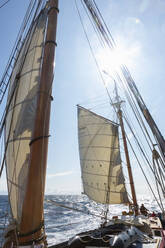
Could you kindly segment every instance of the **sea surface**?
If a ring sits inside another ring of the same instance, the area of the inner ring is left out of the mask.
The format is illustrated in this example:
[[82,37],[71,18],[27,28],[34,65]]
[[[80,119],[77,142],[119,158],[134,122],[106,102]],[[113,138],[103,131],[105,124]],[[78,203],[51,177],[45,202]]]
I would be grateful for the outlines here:
[[[50,245],[57,244],[63,241],[67,240],[73,236],[77,233],[88,230],[97,228],[102,222],[101,215],[105,212],[105,207],[102,205],[89,200],[85,195],[46,195],[45,198],[44,209],[46,229],[48,244]],[[0,247],[2,247],[2,240],[4,229],[8,222],[8,211],[9,213],[8,197],[5,195],[0,195]],[[146,208],[151,211],[160,211],[155,201],[150,198],[152,197],[142,197],[138,200],[139,204],[144,203]],[[128,211],[128,207],[121,205],[111,205],[109,208],[109,218],[113,216],[120,215],[123,210]],[[51,202],[48,202],[48,200],[52,200],[57,202],[62,205],[69,207],[70,209],[58,206]],[[74,210],[70,210],[73,208],[79,211]]]

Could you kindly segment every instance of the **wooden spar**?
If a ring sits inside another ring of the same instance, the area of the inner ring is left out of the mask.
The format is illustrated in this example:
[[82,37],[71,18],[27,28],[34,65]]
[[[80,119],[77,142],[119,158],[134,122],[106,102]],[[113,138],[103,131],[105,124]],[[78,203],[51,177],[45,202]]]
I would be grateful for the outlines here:
[[131,192],[134,206],[135,206],[135,215],[138,215],[138,206],[136,196],[134,184],[132,172],[129,156],[127,144],[125,133],[125,130],[122,115],[121,106],[122,100],[121,102],[118,93],[116,82],[115,83],[115,88],[116,98],[117,102],[113,105],[117,108],[117,112],[119,119],[120,124],[122,133],[123,142],[125,154],[127,166],[129,178],[131,188]]
[[129,156],[127,144],[125,133],[124,125],[122,116],[122,112],[120,108],[118,111],[118,114],[119,118],[122,134],[123,142],[124,146],[125,154],[127,165],[128,172],[129,178],[131,189],[132,196],[133,200],[133,203],[135,207],[135,215],[138,215],[138,208],[136,196],[134,184],[132,173],[132,169],[131,168]]
[[57,17],[58,9],[58,0],[50,0],[48,3],[48,20],[45,43],[44,53],[41,74],[37,105],[37,110],[35,120],[34,129],[30,146],[30,157],[29,172],[25,198],[23,203],[22,214],[21,222],[19,228],[19,235],[18,239],[19,243],[27,243],[31,241],[36,239],[41,238],[42,232],[42,227],[44,219],[43,214],[43,205],[44,199],[45,181],[46,173],[47,151],[48,145],[49,127],[50,113],[51,97],[53,77],[56,36]]

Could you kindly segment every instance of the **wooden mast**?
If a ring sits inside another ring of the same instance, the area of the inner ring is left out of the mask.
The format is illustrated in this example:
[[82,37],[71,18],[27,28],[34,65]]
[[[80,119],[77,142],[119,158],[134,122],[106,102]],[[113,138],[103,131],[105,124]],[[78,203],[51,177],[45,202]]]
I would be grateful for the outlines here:
[[46,172],[47,154],[49,131],[50,109],[54,66],[54,62],[56,39],[57,14],[58,12],[58,0],[49,0],[48,5],[48,20],[45,43],[43,60],[41,72],[40,84],[39,88],[37,106],[37,110],[36,114],[33,134],[32,139],[30,145],[30,157],[29,172],[27,186],[22,212],[22,217],[20,226],[19,230],[18,230],[20,234],[18,239],[19,243],[23,243],[27,244],[34,240],[38,239],[42,239],[41,237],[43,234],[43,228],[42,230],[44,220],[43,213],[44,208],[43,207],[44,198],[45,182]]
[[118,111],[118,114],[119,118],[122,134],[123,142],[124,146],[125,154],[127,165],[128,172],[129,178],[131,189],[132,196],[133,200],[133,203],[135,207],[135,215],[138,215],[138,208],[136,196],[134,184],[132,172],[129,156],[127,144],[125,133],[124,125],[122,116],[122,112],[120,108]]
[[135,208],[135,214],[137,217],[138,213],[138,207],[136,195],[134,184],[132,172],[130,161],[128,149],[127,144],[126,138],[124,125],[122,115],[121,105],[122,101],[120,101],[119,96],[117,91],[117,87],[115,82],[115,88],[117,104],[116,102],[115,104],[117,108],[117,111],[121,128],[123,141],[124,148],[126,160],[128,172],[130,184],[132,197],[134,206]]

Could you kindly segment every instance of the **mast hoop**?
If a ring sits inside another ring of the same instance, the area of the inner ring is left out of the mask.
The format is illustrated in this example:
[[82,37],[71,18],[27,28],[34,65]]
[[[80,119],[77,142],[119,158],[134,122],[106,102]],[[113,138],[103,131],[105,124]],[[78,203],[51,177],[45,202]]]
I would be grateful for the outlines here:
[[27,233],[19,233],[18,231],[18,237],[22,238],[20,237],[26,237],[30,235],[32,235],[36,233],[41,230],[44,226],[44,220],[40,225],[39,227],[32,231]]
[[39,227],[32,231],[27,233],[19,233],[18,231],[17,236],[19,241],[19,245],[24,246],[28,245],[32,245],[33,243],[38,244],[45,242],[46,238],[45,232],[44,229],[44,222],[43,220]]
[[[46,237],[45,233],[43,233],[41,234],[43,235],[38,238],[31,239],[30,241],[22,242],[19,241],[19,245],[22,246],[27,246],[35,244],[35,245],[38,244],[45,243],[46,239]],[[19,237],[18,238],[19,240]]]
[[55,7],[51,7],[49,8],[47,14],[48,12],[48,16],[49,14],[54,8],[57,12],[58,14],[59,12],[59,8],[58,8],[54,6]]
[[35,138],[30,141],[29,146],[30,146],[36,141],[42,139],[49,138],[50,136],[51,135],[47,135],[45,136],[39,136]]
[[48,96],[48,98],[49,96],[51,100],[53,100],[53,96],[48,92],[47,91],[43,91],[39,90],[38,92],[37,90],[37,94],[44,94]]
[[53,40],[48,40],[45,42],[45,46],[48,44],[52,43],[53,44],[57,47],[57,43]]

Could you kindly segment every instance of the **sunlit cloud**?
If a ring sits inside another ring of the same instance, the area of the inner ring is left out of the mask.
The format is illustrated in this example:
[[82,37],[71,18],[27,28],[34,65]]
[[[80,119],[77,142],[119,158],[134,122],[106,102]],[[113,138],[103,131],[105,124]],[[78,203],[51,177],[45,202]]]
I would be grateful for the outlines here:
[[67,172],[62,172],[53,174],[49,174],[48,173],[47,178],[60,177],[70,175],[74,173],[73,171],[65,171]]

